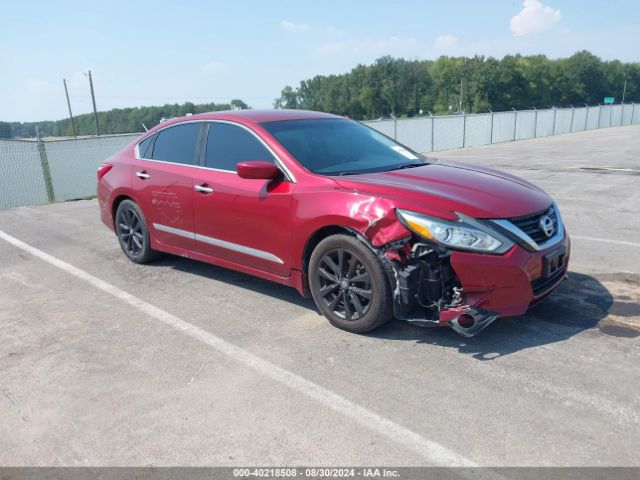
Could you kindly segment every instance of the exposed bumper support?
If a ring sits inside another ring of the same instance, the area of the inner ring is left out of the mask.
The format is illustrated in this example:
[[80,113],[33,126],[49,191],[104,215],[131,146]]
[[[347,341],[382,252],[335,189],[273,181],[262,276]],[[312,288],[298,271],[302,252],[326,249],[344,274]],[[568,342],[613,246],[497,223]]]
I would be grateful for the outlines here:
[[[386,268],[393,286],[394,310],[397,319],[422,327],[448,326],[461,335],[468,337],[474,337],[499,317],[499,313],[464,303],[461,295],[462,289],[458,287],[457,279],[449,263],[449,256],[447,252],[438,253],[425,244],[412,244],[410,252],[405,249],[405,261],[401,263],[389,259],[389,250],[375,250]],[[391,249],[393,257],[398,255],[398,246],[402,249],[405,241]]]
[[414,317],[402,318],[400,319],[416,326],[425,327],[433,327],[448,326],[461,335],[468,338],[477,335],[499,317],[499,313],[489,311],[485,309],[472,307],[465,305],[442,310],[438,320],[429,320],[418,316]]
[[489,311],[481,308],[475,308],[463,306],[441,312],[440,319],[443,320],[452,315],[452,318],[446,322],[454,331],[465,337],[473,337],[479,333],[499,317],[498,313]]

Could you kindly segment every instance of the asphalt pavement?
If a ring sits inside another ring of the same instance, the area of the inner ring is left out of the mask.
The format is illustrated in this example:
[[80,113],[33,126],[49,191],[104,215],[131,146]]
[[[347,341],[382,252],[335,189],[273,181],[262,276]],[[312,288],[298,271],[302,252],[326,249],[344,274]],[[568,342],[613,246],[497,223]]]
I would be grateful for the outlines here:
[[498,320],[474,339],[465,339],[449,329],[424,329],[396,321],[364,336],[336,330],[292,289],[224,269],[173,256],[142,266],[126,260],[113,234],[100,223],[96,200],[0,210],[0,465],[157,465],[325,465],[640,466],[640,215],[640,125],[436,153],[432,155],[502,168],[539,184],[556,199],[574,243],[569,277],[553,295],[522,317]]

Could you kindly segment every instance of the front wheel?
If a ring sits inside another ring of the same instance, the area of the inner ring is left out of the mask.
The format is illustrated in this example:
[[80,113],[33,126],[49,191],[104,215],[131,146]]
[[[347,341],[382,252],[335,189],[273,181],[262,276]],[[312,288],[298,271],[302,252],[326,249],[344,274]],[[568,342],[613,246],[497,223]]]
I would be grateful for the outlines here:
[[340,234],[328,237],[321,241],[312,253],[309,264],[308,275],[311,293],[319,309],[334,326],[352,332],[361,333],[374,329],[392,318],[393,310],[389,282],[379,259],[358,239],[348,235]]

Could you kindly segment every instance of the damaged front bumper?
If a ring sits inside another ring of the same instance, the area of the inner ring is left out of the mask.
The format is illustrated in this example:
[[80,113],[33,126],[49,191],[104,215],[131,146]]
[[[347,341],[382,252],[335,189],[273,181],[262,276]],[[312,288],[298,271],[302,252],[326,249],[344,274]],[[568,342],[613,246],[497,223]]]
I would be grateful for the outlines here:
[[[517,245],[501,256],[448,250],[441,251],[412,237],[376,249],[388,273],[393,289],[394,310],[396,318],[421,326],[448,326],[465,337],[475,336],[499,317],[522,315],[532,305],[548,295],[566,276],[570,247],[569,237],[565,235],[561,242],[543,251],[531,252]],[[550,278],[545,278],[545,259],[559,250],[563,251],[564,256],[561,267]],[[546,285],[544,290],[536,287],[542,284]]]
[[472,337],[483,330],[499,317],[499,314],[482,308],[474,308],[467,305],[447,308],[441,311],[437,320],[426,320],[420,316],[399,318],[416,326],[429,327],[448,326],[461,335],[467,337]]

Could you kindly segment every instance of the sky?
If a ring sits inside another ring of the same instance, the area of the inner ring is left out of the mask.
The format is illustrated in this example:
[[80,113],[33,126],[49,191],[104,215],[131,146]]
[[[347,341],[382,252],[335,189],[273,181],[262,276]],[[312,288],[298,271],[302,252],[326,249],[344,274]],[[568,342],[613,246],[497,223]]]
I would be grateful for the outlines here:
[[367,64],[384,55],[414,59],[435,59],[442,55],[486,55],[500,58],[507,54],[544,54],[555,59],[586,49],[606,60],[640,61],[640,0],[593,1],[589,0],[341,0],[262,0],[155,1],[137,0],[82,1],[0,0],[0,121],[56,120],[68,116],[62,81],[66,77],[74,115],[92,111],[87,72],[92,71],[98,110],[170,103],[222,103],[238,97],[254,108],[270,108],[284,86],[297,86],[300,81],[321,74],[342,74],[360,63]]

